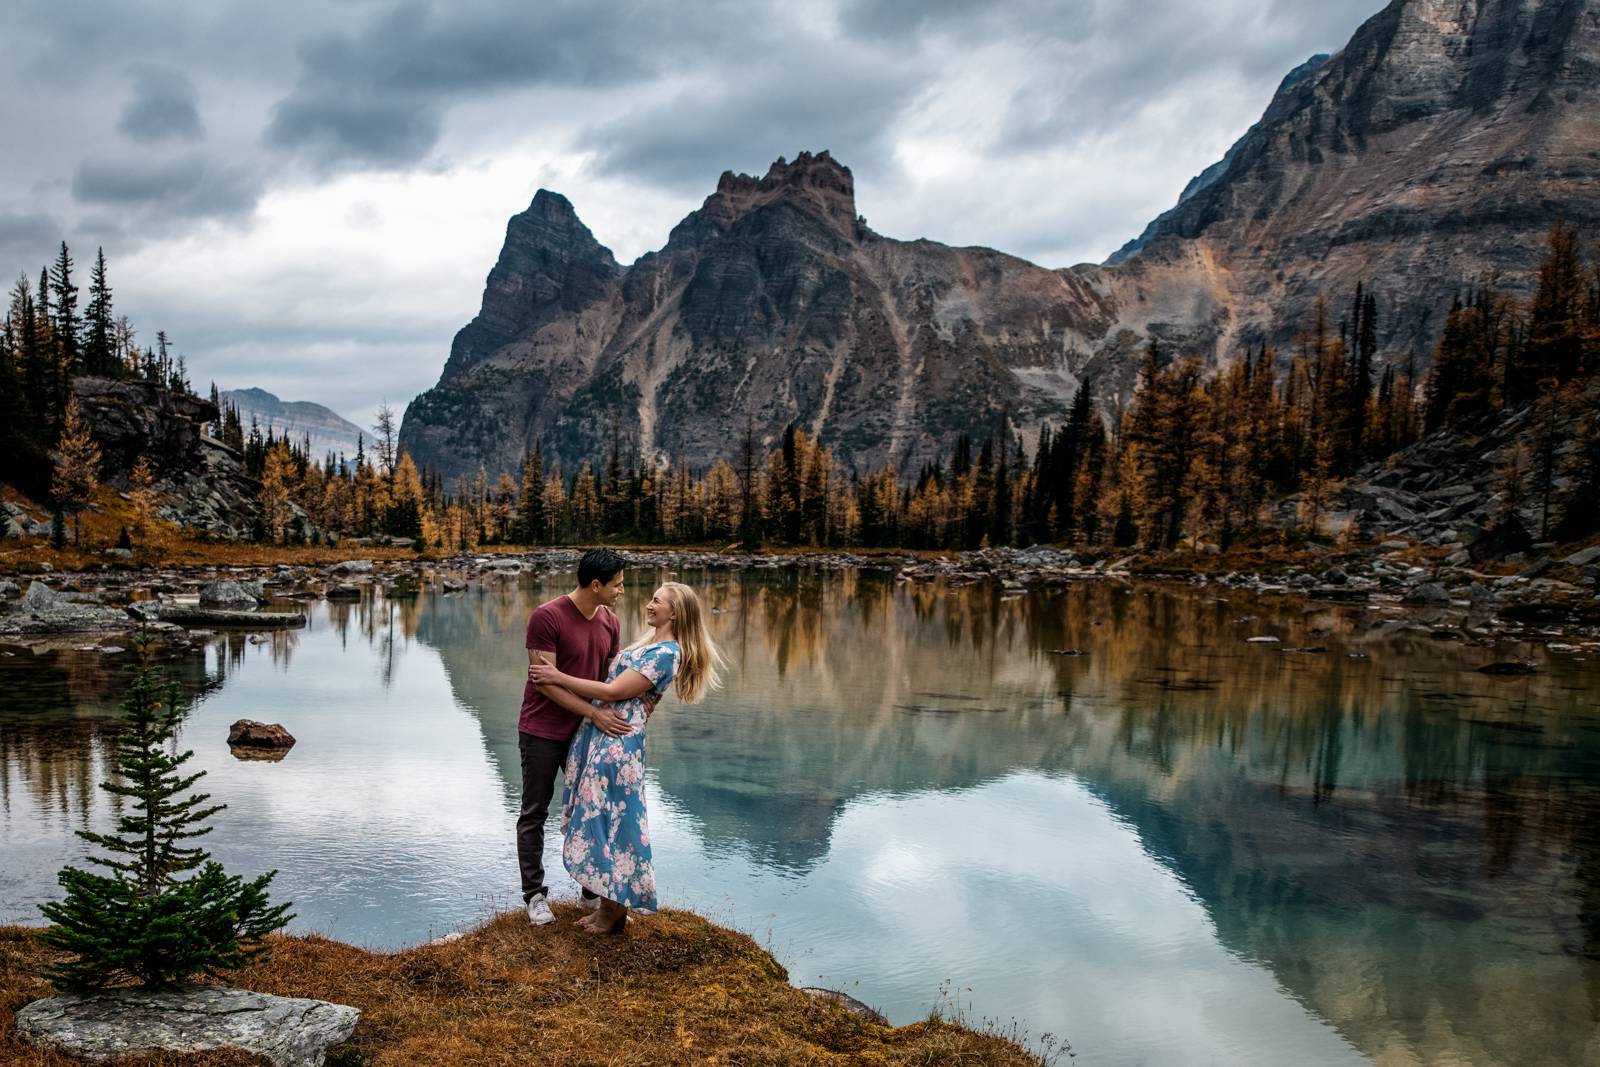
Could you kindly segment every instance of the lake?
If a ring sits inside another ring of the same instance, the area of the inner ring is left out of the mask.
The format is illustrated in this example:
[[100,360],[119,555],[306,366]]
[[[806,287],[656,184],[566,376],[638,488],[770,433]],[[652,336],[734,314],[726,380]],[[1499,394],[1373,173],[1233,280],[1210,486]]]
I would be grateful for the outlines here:
[[[1068,1038],[1083,1065],[1573,1064],[1600,1060],[1600,651],[1562,654],[1445,631],[1413,614],[1102,580],[1004,598],[996,586],[913,585],[873,571],[671,571],[702,591],[730,665],[726,688],[693,708],[665,700],[649,727],[651,829],[663,906],[689,908],[752,934],[803,984],[842,989],[907,1024],[938,1008],[972,1022]],[[312,603],[304,631],[203,637],[165,661],[196,701],[182,732],[208,791],[228,806],[205,843],[235,875],[278,869],[274,898],[295,901],[293,927],[383,950],[417,944],[519,904],[512,828],[519,786],[515,722],[524,673],[522,630],[532,606],[571,588],[570,575],[476,580],[462,593]],[[60,895],[53,872],[86,853],[74,829],[110,827],[111,800],[100,790],[126,656],[79,650],[82,639],[0,655],[0,922],[39,923],[37,904]],[[238,717],[283,723],[299,742],[281,763],[235,760],[224,739]],[[631,569],[621,615],[631,635],[663,570]],[[1539,668],[1531,677],[1490,678],[1475,668],[1530,654]],[[557,895],[576,895],[551,841]]]

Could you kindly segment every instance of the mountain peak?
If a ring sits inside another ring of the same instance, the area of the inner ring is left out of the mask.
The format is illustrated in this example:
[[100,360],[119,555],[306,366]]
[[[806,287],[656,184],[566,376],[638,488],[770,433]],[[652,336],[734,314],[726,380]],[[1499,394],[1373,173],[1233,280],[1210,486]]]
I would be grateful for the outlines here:
[[849,168],[836,161],[826,149],[814,154],[804,150],[791,162],[780,156],[761,178],[728,170],[720,176],[716,192],[705,201],[700,213],[725,225],[761,207],[780,201],[791,204],[816,216],[849,240],[856,235],[857,221],[852,174]]

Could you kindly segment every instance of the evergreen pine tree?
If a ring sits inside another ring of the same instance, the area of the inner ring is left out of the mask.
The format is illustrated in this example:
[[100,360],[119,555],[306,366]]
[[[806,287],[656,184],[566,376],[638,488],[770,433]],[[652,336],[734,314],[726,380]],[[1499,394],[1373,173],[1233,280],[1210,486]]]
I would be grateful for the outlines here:
[[547,521],[544,485],[545,480],[541,450],[537,444],[525,456],[523,478],[518,504],[514,538],[520,543],[527,544],[539,544],[545,542]]
[[1132,501],[1128,493],[1124,492],[1119,497],[1117,513],[1112,536],[1113,545],[1117,547],[1130,547],[1138,542],[1138,529],[1134,516]]
[[84,314],[82,347],[84,364],[88,373],[96,375],[114,375],[117,370],[114,349],[114,321],[112,313],[112,295],[108,282],[103,248],[98,250],[91,276],[89,299]]
[[203,823],[226,805],[206,805],[210,795],[188,792],[205,772],[186,774],[181,769],[194,753],[173,754],[171,745],[184,710],[178,683],[163,680],[160,669],[149,662],[147,644],[124,700],[125,730],[115,741],[119,780],[102,781],[99,787],[125,803],[114,834],[79,831],[79,836],[107,853],[88,860],[110,873],[99,874],[69,866],[58,872],[66,899],[40,906],[53,925],[44,936],[48,944],[74,957],[53,967],[49,977],[63,989],[90,989],[130,979],[151,986],[167,986],[198,974],[212,976],[244,966],[264,951],[260,940],[289,922],[288,904],[271,906],[265,892],[276,871],[247,883],[226,873],[203,849],[186,843],[211,831]]
[[69,372],[80,369],[79,333],[80,323],[77,308],[78,287],[72,280],[73,263],[67,245],[63,240],[55,265],[50,272],[51,287],[54,294],[54,329],[62,366]]
[[743,546],[748,551],[753,551],[761,545],[762,534],[757,481],[756,446],[752,420],[747,417],[746,429],[741,444],[739,482],[741,501],[740,535]]

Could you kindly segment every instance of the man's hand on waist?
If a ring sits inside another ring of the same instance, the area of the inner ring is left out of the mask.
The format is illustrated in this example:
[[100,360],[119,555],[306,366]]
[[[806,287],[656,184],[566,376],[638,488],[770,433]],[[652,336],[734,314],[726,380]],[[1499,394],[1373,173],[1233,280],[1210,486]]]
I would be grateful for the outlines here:
[[633,731],[630,724],[613,706],[607,705],[593,706],[587,717],[601,732],[613,737],[623,736]]

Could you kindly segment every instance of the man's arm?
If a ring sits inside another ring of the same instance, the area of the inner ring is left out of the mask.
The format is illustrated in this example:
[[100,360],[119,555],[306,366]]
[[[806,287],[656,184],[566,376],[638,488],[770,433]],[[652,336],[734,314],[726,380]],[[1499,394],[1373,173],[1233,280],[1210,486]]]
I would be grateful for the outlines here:
[[555,703],[574,714],[587,718],[599,729],[610,736],[620,736],[631,732],[631,728],[623,717],[612,707],[595,705],[584,700],[565,688],[557,686],[539,686],[541,690]]
[[[566,688],[552,684],[540,684],[535,681],[536,688],[548,699],[569,711],[590,720],[599,730],[610,736],[622,736],[632,731],[626,719],[612,707],[595,705],[579,697]],[[530,648],[528,652],[529,662],[529,680],[533,680],[533,667],[538,663],[554,668],[555,656],[552,651]]]

